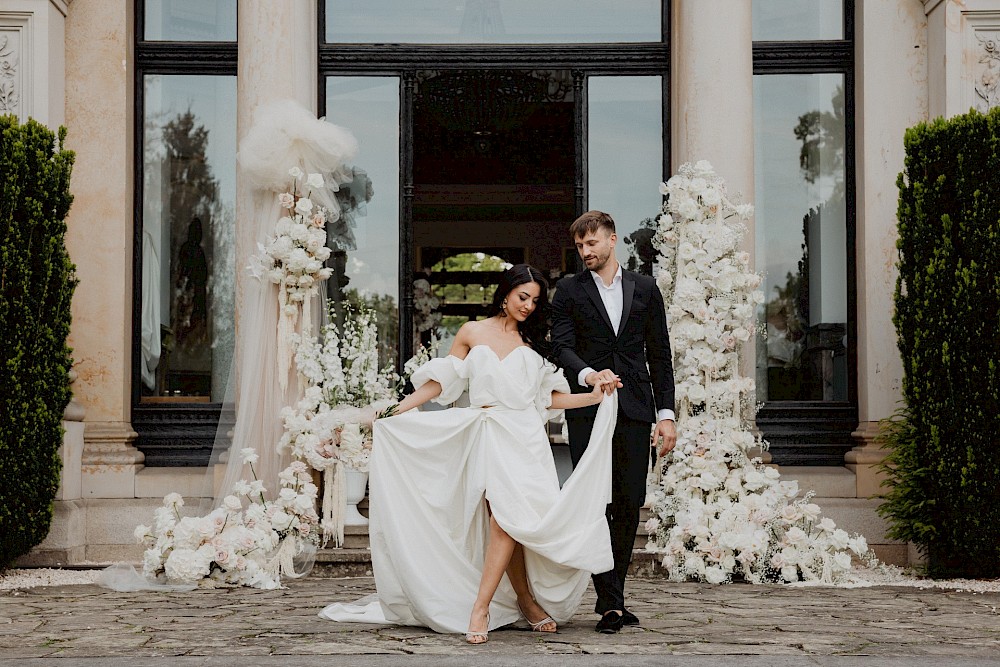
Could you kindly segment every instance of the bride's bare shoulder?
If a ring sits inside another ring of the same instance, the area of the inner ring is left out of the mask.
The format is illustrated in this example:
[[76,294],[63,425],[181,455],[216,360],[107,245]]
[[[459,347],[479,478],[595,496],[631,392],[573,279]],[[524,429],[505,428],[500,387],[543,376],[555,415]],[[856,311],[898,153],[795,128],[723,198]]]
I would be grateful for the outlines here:
[[453,340],[449,354],[460,359],[464,359],[474,345],[481,324],[476,321],[468,321],[462,325],[456,334]]

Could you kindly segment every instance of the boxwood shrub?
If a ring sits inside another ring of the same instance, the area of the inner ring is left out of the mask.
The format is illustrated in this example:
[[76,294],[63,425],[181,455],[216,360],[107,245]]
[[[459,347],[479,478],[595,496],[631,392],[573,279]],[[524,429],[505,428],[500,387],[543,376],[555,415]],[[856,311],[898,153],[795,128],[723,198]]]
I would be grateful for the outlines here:
[[13,116],[0,116],[0,571],[43,540],[49,531],[61,464],[58,453],[63,433],[61,418],[70,398],[68,374],[72,362],[67,342],[71,318],[70,305],[76,282],[74,268],[65,249],[66,216],[72,200],[69,185],[74,154],[63,149],[64,127],[57,134],[34,120],[22,124]]

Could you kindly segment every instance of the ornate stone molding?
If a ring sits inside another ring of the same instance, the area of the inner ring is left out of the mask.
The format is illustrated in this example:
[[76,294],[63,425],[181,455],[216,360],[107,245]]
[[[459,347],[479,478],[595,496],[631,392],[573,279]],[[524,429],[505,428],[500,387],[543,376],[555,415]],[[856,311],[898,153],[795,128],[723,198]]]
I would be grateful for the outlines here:
[[975,95],[975,107],[979,110],[984,112],[995,106],[1000,105],[1000,24],[994,28],[979,29],[973,28],[972,35],[976,41],[975,56],[970,63],[972,67],[973,88]]
[[29,27],[32,15],[22,12],[0,12],[0,113],[17,115],[21,120],[26,120],[31,111],[28,107],[30,101],[30,58],[26,57],[30,52],[31,37]]

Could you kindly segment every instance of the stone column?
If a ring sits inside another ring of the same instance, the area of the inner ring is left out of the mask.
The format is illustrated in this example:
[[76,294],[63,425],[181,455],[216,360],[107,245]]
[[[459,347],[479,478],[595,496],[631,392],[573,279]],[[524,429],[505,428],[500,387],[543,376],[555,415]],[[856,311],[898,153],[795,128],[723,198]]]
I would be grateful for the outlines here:
[[[292,99],[315,112],[317,103],[317,0],[239,0],[237,104],[238,109],[237,132],[241,140],[252,125],[254,110],[263,104],[280,99]],[[251,193],[239,169],[237,175],[237,221],[249,219],[253,211]],[[250,257],[257,240],[251,237],[252,226],[237,224],[237,258]],[[237,292],[248,277],[246,271],[237,271]],[[237,308],[236,319],[237,330],[241,325],[241,314]]]
[[858,375],[859,429],[853,434],[860,444],[844,456],[848,467],[856,473],[858,498],[866,498],[879,494],[881,478],[877,469],[887,453],[874,444],[879,420],[890,416],[899,405],[902,371],[893,322],[896,252],[897,174],[902,171],[904,154],[903,139],[905,130],[928,117],[928,41],[927,21],[920,3],[877,2],[866,0],[858,3],[856,22],[857,30],[856,128],[857,180],[857,259]]
[[73,300],[73,322],[70,338],[78,378],[73,387],[76,400],[86,408],[81,488],[83,498],[133,498],[135,473],[142,467],[143,455],[131,446],[136,436],[130,425],[132,258],[134,223],[132,215],[133,185],[133,95],[132,50],[133,3],[126,0],[74,0],[69,6],[65,39],[67,145],[77,153],[71,185],[75,198],[68,220],[67,244],[80,281]]
[[[684,162],[708,160],[725,180],[730,194],[740,194],[747,203],[754,200],[754,158],[752,26],[751,3],[726,0],[673,0],[671,113],[672,161],[675,170]],[[753,220],[744,245],[753,254]]]
[[[754,168],[752,21],[751,3],[726,0],[673,0],[671,51],[672,64],[671,109],[672,162],[674,171],[683,163],[707,159],[725,180],[730,197],[739,195],[744,202],[754,202]],[[755,377],[755,357],[753,344],[747,343],[741,370],[746,377]],[[755,246],[754,222],[751,218],[743,245],[753,258]]]

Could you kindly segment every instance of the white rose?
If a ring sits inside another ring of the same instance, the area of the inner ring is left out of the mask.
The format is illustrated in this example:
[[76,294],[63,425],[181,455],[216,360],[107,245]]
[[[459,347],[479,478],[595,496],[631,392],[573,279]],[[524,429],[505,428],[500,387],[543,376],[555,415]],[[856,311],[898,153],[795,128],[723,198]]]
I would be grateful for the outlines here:
[[232,512],[236,512],[242,510],[242,504],[239,498],[233,495],[227,495],[223,500],[223,506],[228,510]]
[[274,529],[278,531],[285,531],[291,524],[293,517],[281,510],[278,510],[271,518],[271,524]]
[[717,189],[711,186],[708,186],[701,195],[702,201],[705,205],[712,207],[717,206],[721,203],[722,199],[721,194]]
[[252,448],[242,448],[240,452],[243,462],[251,465],[257,463],[259,456],[256,451]]
[[324,187],[324,180],[323,176],[319,173],[310,173],[306,181],[308,185],[312,188],[316,189]]
[[301,178],[304,174],[300,168],[296,167],[293,167],[288,170],[288,174],[297,180]]
[[787,565],[781,568],[781,575],[783,580],[787,582],[792,582],[798,580],[798,568],[794,565]]
[[313,205],[312,201],[308,198],[303,197],[299,199],[295,206],[295,211],[299,214],[305,216],[309,216],[313,209]]
[[173,492],[168,494],[164,498],[164,504],[170,506],[179,507],[184,505],[184,501],[182,497],[179,493]]
[[291,193],[281,193],[278,197],[279,203],[283,208],[287,209],[291,209],[294,205],[295,202],[294,197]]

